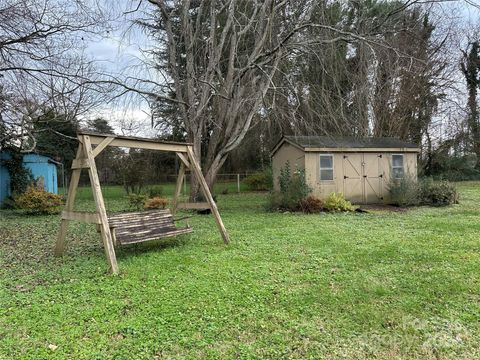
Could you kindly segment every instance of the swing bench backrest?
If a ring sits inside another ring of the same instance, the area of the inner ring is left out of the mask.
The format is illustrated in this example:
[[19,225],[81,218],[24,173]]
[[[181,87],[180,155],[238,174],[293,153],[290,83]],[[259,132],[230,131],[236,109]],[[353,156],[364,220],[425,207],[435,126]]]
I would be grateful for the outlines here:
[[122,213],[109,216],[108,221],[114,244],[125,245],[143,242],[190,233],[194,230],[190,227],[178,228],[175,225],[175,221],[169,209],[154,210],[138,212]]

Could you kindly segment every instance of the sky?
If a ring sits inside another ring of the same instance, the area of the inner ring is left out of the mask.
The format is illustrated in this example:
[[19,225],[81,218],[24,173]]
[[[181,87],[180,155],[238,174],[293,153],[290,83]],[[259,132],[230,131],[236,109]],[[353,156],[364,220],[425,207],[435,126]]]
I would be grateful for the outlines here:
[[[144,16],[143,10],[152,6],[143,1],[139,10],[135,11],[140,0],[117,0],[113,8],[109,8],[112,17],[116,19],[112,24],[113,29],[104,35],[88,39],[85,51],[88,56],[96,60],[99,67],[107,73],[126,76],[130,75],[148,78],[156,75],[148,71],[144,65],[145,55],[141,51],[153,45],[151,39],[137,27],[132,26],[132,20]],[[108,120],[119,133],[147,136],[153,136],[156,132],[151,126],[151,117],[149,109],[146,103],[137,101],[131,96],[112,103],[107,104],[91,113],[90,118],[100,116]],[[473,33],[480,22],[480,0],[461,0],[457,2],[446,2],[441,4],[439,10],[449,16],[455,15],[461,25],[468,31]],[[456,11],[450,11],[454,7]],[[113,3],[109,1],[109,6]]]
[[[112,15],[117,20],[111,21],[112,29],[106,33],[88,39],[85,50],[88,57],[94,59],[100,71],[117,76],[140,76],[146,78],[150,76],[144,65],[145,56],[141,51],[151,45],[148,36],[137,27],[133,26],[131,20],[135,17],[143,16],[139,11],[129,14],[124,13],[136,8],[138,1],[126,0],[117,0],[115,8],[111,9]],[[106,104],[102,107],[94,110],[90,115],[91,118],[100,117],[107,119],[118,132],[133,135],[153,135],[157,132],[151,128],[151,117],[148,105],[133,97],[124,97],[113,103]]]

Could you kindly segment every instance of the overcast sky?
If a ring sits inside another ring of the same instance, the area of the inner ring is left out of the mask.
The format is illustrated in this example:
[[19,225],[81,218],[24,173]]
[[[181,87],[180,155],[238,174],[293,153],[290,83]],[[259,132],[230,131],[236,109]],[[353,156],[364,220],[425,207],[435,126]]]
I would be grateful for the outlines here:
[[[155,76],[155,73],[149,73],[143,64],[144,56],[141,49],[147,49],[152,45],[149,37],[137,27],[132,27],[132,19],[144,16],[143,12],[152,5],[142,3],[142,8],[134,12],[128,13],[136,8],[139,2],[130,0],[117,0],[113,8],[109,9],[117,20],[112,22],[113,30],[95,38],[88,39],[86,45],[86,53],[98,62],[99,66],[106,72],[114,74],[132,75],[147,78]],[[132,126],[129,132],[146,135],[152,135],[156,132],[151,129],[149,109],[146,104],[127,98],[115,104],[106,104],[103,108],[91,114],[92,117],[101,116],[111,121],[112,125],[119,131],[127,123]],[[449,16],[455,16],[459,22],[463,23],[466,31],[474,34],[480,20],[480,0],[468,0],[470,1],[446,2],[441,5],[440,11]],[[108,2],[109,6],[114,2]]]
[[[87,39],[85,51],[88,56],[96,61],[97,65],[103,72],[117,76],[139,75],[146,78],[150,76],[145,67],[144,63],[145,57],[141,50],[149,48],[150,44],[148,36],[137,27],[132,26],[132,18],[143,16],[140,10],[130,14],[125,13],[137,8],[138,1],[126,0],[116,0],[114,8],[109,9],[116,20],[111,22],[112,29],[99,36]],[[101,116],[109,121],[120,133],[123,127],[129,127],[128,133],[139,133],[145,135],[152,135],[156,132],[151,128],[151,120],[148,106],[144,102],[136,101],[131,97],[118,100],[114,103],[108,104],[92,113],[91,117]]]

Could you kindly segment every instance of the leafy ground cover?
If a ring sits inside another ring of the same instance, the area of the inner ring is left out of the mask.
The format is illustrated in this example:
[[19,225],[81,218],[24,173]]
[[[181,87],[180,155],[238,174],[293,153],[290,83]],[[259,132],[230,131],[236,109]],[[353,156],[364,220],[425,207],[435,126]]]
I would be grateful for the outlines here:
[[[480,355],[480,183],[460,184],[461,203],[447,208],[424,207],[402,212],[388,212],[308,215],[269,213],[264,211],[265,194],[220,195],[218,201],[224,221],[233,241],[224,247],[211,216],[195,215],[191,222],[196,231],[189,236],[119,249],[117,254],[122,275],[112,277],[106,273],[106,263],[98,235],[93,225],[71,223],[66,254],[63,258],[53,258],[52,251],[59,222],[57,216],[28,217],[11,211],[0,211],[0,359],[44,359],[273,358],[476,358]],[[123,196],[112,196],[107,203],[111,210],[124,209],[126,204]],[[92,201],[86,196],[80,196],[79,208],[92,209]]]

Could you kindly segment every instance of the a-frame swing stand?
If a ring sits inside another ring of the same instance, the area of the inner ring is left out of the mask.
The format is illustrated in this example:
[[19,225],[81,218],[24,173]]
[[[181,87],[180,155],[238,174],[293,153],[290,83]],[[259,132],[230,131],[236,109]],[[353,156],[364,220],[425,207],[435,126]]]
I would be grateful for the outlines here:
[[[99,228],[107,259],[112,273],[117,274],[119,270],[114,249],[114,242],[107,215],[96,166],[95,159],[107,146],[111,146],[155,150],[175,153],[181,161],[173,202],[173,213],[177,207],[182,185],[186,170],[189,169],[199,182],[201,189],[215,219],[218,228],[225,243],[229,243],[229,237],[219,213],[218,209],[204,178],[199,164],[194,156],[192,145],[188,143],[166,142],[143,138],[109,135],[83,132],[78,134],[79,145],[75,158],[72,163],[72,173],[65,208],[61,215],[61,223],[55,249],[55,255],[60,257],[64,253],[66,233],[69,222],[73,220],[96,224]],[[91,185],[96,208],[96,213],[74,211],[74,203],[82,169],[87,169]]]

